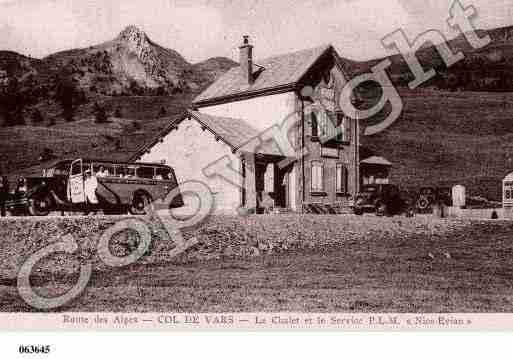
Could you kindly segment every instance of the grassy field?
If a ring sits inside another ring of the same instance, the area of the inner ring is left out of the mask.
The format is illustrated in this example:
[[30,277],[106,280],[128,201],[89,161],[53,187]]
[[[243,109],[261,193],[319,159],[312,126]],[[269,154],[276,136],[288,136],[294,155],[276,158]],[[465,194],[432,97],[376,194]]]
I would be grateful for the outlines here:
[[[248,242],[250,238],[268,233],[271,239],[279,234],[285,223],[293,225],[292,220],[298,220],[301,225],[319,232],[318,238],[301,238],[302,245],[291,246],[254,257],[222,257],[206,261],[187,260],[179,264],[166,263],[143,265],[138,264],[120,269],[96,272],[84,294],[60,310],[65,311],[218,312],[292,311],[339,312],[513,312],[513,242],[511,238],[513,223],[500,221],[465,222],[449,220],[430,221],[422,217],[411,219],[402,218],[348,217],[276,217],[224,218],[216,219],[189,233],[204,243],[216,248],[226,241]],[[5,311],[32,311],[18,296],[13,282],[5,281],[0,288],[0,310]],[[41,291],[63,290],[67,279],[43,280]],[[317,241],[320,245],[309,246],[311,241]],[[304,229],[305,236],[310,236],[309,230]],[[263,229],[257,233],[257,225]]]
[[[191,100],[191,95],[183,95],[178,97],[160,96],[147,96],[103,97],[98,101],[104,104],[112,117],[115,108],[121,108],[121,118],[109,117],[109,122],[102,124],[96,123],[92,114],[92,104],[81,106],[77,113],[73,122],[66,122],[59,120],[56,125],[48,127],[46,122],[37,125],[6,127],[0,128],[0,143],[2,147],[0,154],[0,172],[15,175],[21,174],[28,175],[40,174],[42,165],[38,158],[45,148],[51,149],[58,158],[90,157],[99,158],[109,158],[115,160],[127,160],[137,151],[139,147],[154,139],[155,135],[159,132],[186,109]],[[161,108],[165,108],[166,115],[162,117],[158,114]]]
[[393,182],[407,188],[417,188],[435,185],[452,186],[460,183],[467,187],[470,195],[481,196],[496,200],[501,198],[501,181],[507,173],[513,171],[512,145],[513,133],[513,93],[454,92],[426,89],[407,90],[401,88],[399,91],[404,104],[404,108],[400,118],[388,129],[373,136],[362,136],[361,142],[376,155],[383,156],[393,163],[391,178]]

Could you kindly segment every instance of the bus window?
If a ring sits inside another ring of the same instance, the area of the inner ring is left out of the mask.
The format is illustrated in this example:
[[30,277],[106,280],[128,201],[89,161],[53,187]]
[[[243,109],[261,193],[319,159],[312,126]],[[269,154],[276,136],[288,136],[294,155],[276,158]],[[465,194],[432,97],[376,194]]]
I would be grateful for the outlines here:
[[137,169],[137,177],[147,179],[154,179],[155,175],[155,171],[154,167],[152,167],[142,166]]
[[112,165],[100,163],[94,163],[93,166],[93,173],[98,177],[109,177],[114,175],[114,168]]
[[116,177],[124,178],[126,175],[126,170],[124,166],[123,166],[120,165],[115,167],[115,173]]
[[128,167],[126,173],[126,178],[135,178],[136,176],[136,167]]
[[162,167],[157,167],[156,170],[155,179],[160,180],[170,180],[170,171],[168,168]]

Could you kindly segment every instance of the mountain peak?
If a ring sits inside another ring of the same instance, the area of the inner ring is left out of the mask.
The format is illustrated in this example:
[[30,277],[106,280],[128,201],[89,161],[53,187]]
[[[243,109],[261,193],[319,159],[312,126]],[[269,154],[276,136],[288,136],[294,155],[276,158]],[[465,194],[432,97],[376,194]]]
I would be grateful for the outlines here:
[[120,40],[131,41],[139,41],[143,40],[148,39],[146,33],[135,25],[129,25],[118,35],[118,39]]

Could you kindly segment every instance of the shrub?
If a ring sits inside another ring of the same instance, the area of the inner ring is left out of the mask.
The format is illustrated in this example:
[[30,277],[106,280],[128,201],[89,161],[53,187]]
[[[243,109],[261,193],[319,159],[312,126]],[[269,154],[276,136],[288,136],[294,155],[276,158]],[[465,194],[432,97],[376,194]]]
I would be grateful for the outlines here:
[[5,111],[3,115],[3,119],[2,126],[7,127],[12,125],[12,118],[11,114],[7,111]]
[[74,121],[74,112],[72,108],[70,107],[65,107],[63,111],[63,116],[66,122],[70,122]]
[[48,148],[44,148],[38,159],[41,163],[42,162],[48,161],[57,157],[54,153],[52,149]]
[[102,106],[97,102],[96,102],[94,106],[94,112],[95,122],[98,123],[106,123],[108,119],[107,117],[107,113],[104,107]]
[[161,107],[158,113],[158,117],[163,117],[167,116],[167,111],[165,107]]
[[21,110],[16,110],[11,113],[8,112],[6,115],[5,120],[7,126],[16,126],[25,125],[25,119]]
[[44,119],[40,110],[36,108],[32,113],[31,117],[34,124],[35,123],[40,123],[44,121]]

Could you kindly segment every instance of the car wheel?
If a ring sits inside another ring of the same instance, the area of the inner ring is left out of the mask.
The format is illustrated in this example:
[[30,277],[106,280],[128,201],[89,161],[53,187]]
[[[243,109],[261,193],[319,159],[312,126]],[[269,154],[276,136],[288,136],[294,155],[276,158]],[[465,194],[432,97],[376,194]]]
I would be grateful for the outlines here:
[[49,216],[52,205],[52,200],[49,196],[45,195],[37,195],[30,198],[29,201],[28,211],[31,216]]
[[383,203],[378,203],[376,206],[376,215],[379,216],[384,216],[386,214],[387,208],[385,204]]
[[426,198],[420,198],[417,202],[417,204],[416,205],[418,210],[423,211],[427,210],[430,204],[428,199]]
[[131,206],[130,207],[129,212],[134,215],[142,215],[146,214],[146,212],[145,208],[151,203],[151,200],[148,195],[141,193],[134,195]]
[[359,216],[363,215],[363,210],[360,208],[355,208],[354,210],[354,214]]

